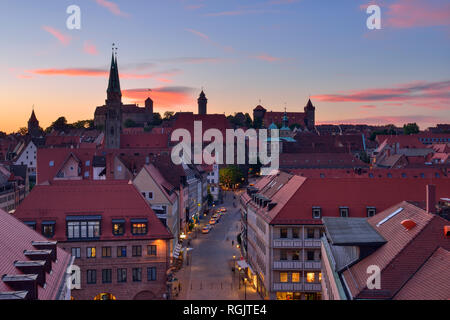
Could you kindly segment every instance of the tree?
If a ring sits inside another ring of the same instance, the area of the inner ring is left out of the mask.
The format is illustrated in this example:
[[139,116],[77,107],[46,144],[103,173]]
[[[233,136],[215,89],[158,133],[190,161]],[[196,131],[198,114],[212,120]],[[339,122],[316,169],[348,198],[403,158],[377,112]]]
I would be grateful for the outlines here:
[[260,129],[262,126],[262,119],[260,118],[255,118],[253,122],[253,128],[258,129]]
[[408,123],[403,126],[403,131],[405,135],[415,134],[419,133],[419,126],[415,123]]
[[243,175],[241,171],[238,166],[234,165],[230,165],[226,167],[219,170],[219,177],[220,183],[226,187],[230,188],[237,184],[242,182]]
[[292,130],[294,130],[296,128],[301,128],[301,125],[297,123],[293,123],[295,124],[292,124],[288,127]]
[[138,126],[138,125],[135,121],[131,119],[127,119],[124,123],[124,127],[127,128],[134,128]]
[[162,119],[160,114],[158,113],[153,113],[153,119],[151,124],[154,126],[157,126],[161,124],[162,123]]
[[26,127],[21,127],[18,131],[19,134],[25,136],[23,135],[27,135],[28,131],[28,128]]
[[173,116],[174,116],[174,112],[172,111],[167,111],[164,113],[164,117],[163,120],[166,121],[172,120]]
[[68,124],[67,119],[63,116],[61,117],[60,117],[51,124],[45,131],[46,133],[50,133],[53,129],[57,131],[65,131],[73,127],[73,126]]
[[252,123],[253,123],[250,115],[248,114],[250,113],[245,113],[245,125],[247,128],[251,128],[252,127]]

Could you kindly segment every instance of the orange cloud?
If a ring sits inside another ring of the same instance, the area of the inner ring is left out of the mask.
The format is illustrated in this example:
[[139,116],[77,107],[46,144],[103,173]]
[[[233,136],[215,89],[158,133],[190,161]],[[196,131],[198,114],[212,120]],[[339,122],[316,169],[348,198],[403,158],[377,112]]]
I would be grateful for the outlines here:
[[112,13],[117,16],[129,17],[131,15],[120,10],[119,6],[115,3],[110,1],[104,0],[96,0],[97,4],[107,9]]
[[70,43],[71,39],[71,37],[63,34],[63,33],[56,29],[49,26],[43,26],[42,29],[46,31],[56,38],[60,43],[66,46]]
[[[109,77],[109,71],[105,70],[98,69],[80,68],[72,68],[60,69],[52,68],[50,69],[41,69],[31,70],[25,71],[32,74],[47,76],[58,76],[81,77]],[[121,79],[146,79],[154,77],[150,74],[141,74],[125,73],[121,73],[120,76]]]
[[84,43],[83,50],[85,53],[92,55],[98,55],[98,51],[95,45],[89,41],[85,41]]
[[122,90],[122,97],[129,99],[134,103],[143,103],[149,96],[153,100],[158,107],[165,107],[167,108],[178,107],[181,105],[191,104],[194,100],[192,94],[194,89],[187,87],[159,87],[151,90],[146,88],[138,89],[134,89]]

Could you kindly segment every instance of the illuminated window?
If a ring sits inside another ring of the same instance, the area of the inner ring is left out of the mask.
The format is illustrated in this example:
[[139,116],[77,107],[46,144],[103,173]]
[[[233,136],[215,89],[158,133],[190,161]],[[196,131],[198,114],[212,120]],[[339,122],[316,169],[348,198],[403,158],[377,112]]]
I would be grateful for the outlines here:
[[87,252],[86,254],[87,258],[95,258],[96,256],[96,248],[94,247],[89,247],[87,248]]
[[300,282],[300,273],[296,272],[292,273],[292,282]]
[[319,282],[323,281],[322,280],[322,273],[319,273]]
[[124,234],[125,232],[125,220],[113,220],[113,235],[118,236],[120,236]]
[[311,272],[308,272],[307,275],[306,279],[308,283],[316,282],[315,281],[315,273]]
[[281,272],[280,275],[280,282],[287,282],[288,280],[288,274],[285,272]]
[[147,234],[147,220],[145,219],[132,219],[131,222],[132,230],[132,234],[135,235],[143,235]]

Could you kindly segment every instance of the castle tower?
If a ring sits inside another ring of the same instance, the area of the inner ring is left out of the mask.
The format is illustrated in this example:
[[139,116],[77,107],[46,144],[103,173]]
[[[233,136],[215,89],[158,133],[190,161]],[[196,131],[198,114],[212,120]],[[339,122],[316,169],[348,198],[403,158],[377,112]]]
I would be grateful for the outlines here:
[[206,115],[207,113],[207,101],[208,101],[205,94],[203,90],[202,90],[198,99],[198,114],[201,115]]
[[33,137],[38,137],[40,134],[39,122],[36,117],[34,110],[34,105],[33,108],[32,113],[28,121],[28,133]]
[[153,114],[153,101],[149,96],[145,101],[145,109],[147,113]]
[[280,137],[286,137],[290,136],[291,130],[289,127],[289,120],[287,114],[286,108],[285,107],[284,117],[283,115],[282,123],[282,127],[280,130]]
[[120,149],[120,137],[122,130],[122,103],[121,99],[122,95],[121,93],[118,69],[117,62],[117,57],[113,52],[112,57],[109,78],[109,82],[107,92],[106,109],[105,134],[105,144],[106,148],[111,149]]
[[315,108],[312,103],[310,99],[309,99],[307,104],[304,109],[305,113],[305,124],[306,128],[310,131],[313,131],[315,127]]

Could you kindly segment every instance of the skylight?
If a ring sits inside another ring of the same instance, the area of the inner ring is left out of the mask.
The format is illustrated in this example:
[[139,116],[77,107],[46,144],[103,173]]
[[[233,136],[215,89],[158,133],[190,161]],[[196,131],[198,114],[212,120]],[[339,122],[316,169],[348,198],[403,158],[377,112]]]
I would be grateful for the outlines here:
[[401,208],[399,208],[394,212],[379,222],[376,226],[378,227],[396,215],[402,211],[403,211],[403,208],[399,207]]

